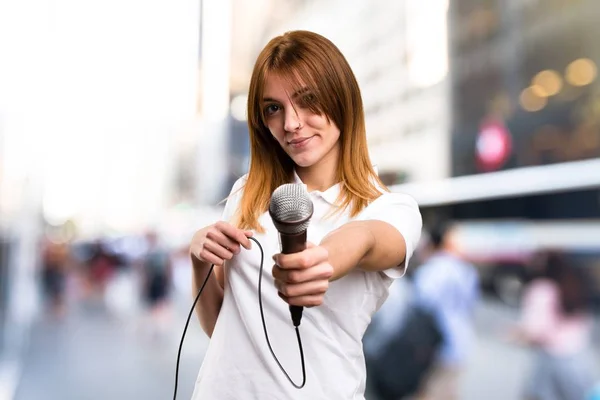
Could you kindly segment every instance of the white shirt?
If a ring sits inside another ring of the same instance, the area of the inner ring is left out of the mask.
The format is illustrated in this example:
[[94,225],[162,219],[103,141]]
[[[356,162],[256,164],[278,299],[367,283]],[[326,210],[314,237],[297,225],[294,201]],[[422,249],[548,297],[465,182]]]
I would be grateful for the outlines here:
[[[260,262],[260,250],[253,241],[251,250],[243,250],[225,265],[225,286],[223,303],[194,389],[193,400],[285,400],[305,399],[326,400],[364,400],[366,373],[362,344],[362,337],[373,315],[386,299],[392,279],[401,277],[420,236],[422,222],[417,203],[408,195],[385,192],[352,220],[382,220],[396,227],[406,240],[406,260],[402,265],[382,272],[366,272],[356,268],[342,278],[330,283],[321,306],[304,309],[300,330],[305,359],[306,383],[302,389],[294,388],[279,368],[268,349],[260,316],[257,291]],[[262,298],[268,334],[274,352],[294,383],[299,384],[303,380],[298,345],[288,306],[277,294],[271,273],[273,265],[272,255],[280,253],[279,236],[267,211],[258,221],[266,229],[264,234],[255,233],[254,237],[261,243],[265,253],[262,280]],[[339,193],[339,184],[324,192],[314,191],[309,194],[315,207],[308,230],[308,241],[318,244],[326,234],[351,220],[347,211],[325,219]],[[230,220],[241,200],[245,176],[235,183],[224,210],[223,219]],[[296,174],[296,183],[301,182]]]

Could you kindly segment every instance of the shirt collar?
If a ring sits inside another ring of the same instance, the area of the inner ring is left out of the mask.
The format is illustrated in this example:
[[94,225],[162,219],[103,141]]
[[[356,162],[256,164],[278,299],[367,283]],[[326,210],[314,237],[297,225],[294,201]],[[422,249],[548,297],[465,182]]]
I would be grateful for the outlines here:
[[[328,189],[324,192],[317,191],[309,192],[322,198],[327,202],[332,205],[334,205],[340,193],[340,188],[341,186],[339,182]],[[307,186],[302,181],[294,169],[293,174],[294,183],[304,185],[304,188],[307,189]],[[378,176],[378,169],[377,165],[373,165],[374,171]]]
[[[325,192],[315,191],[310,192],[310,194],[323,198],[328,204],[334,205],[340,192],[340,184],[338,183],[328,188]],[[293,175],[294,183],[304,185],[304,188],[307,189],[307,186],[302,181],[294,169]]]

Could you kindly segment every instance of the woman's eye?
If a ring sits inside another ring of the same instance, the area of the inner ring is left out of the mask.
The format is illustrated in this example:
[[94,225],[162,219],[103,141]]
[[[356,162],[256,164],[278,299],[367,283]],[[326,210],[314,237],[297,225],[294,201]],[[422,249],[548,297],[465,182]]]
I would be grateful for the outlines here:
[[280,110],[280,108],[279,106],[274,104],[269,104],[271,105],[267,105],[264,110],[265,115],[268,116],[272,115],[278,111]]
[[302,96],[302,100],[303,104],[308,105],[313,104],[316,100],[315,94],[309,93]]
[[299,98],[298,104],[300,107],[310,109],[315,111],[318,107],[318,103],[317,98],[314,94],[310,93],[306,93]]

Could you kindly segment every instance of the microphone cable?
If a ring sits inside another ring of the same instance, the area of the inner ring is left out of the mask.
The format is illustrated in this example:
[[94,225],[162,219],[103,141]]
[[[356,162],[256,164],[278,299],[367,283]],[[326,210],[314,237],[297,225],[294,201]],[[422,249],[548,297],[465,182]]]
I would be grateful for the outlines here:
[[[269,338],[266,325],[262,302],[262,276],[264,260],[264,252],[262,247],[258,240],[253,237],[248,238],[255,242],[260,249],[261,255],[258,284],[258,297],[260,314],[266,341],[271,354],[279,367],[289,381],[295,388],[300,389],[304,387],[306,382],[306,375],[304,355],[301,338],[298,326],[295,326],[295,329],[298,343],[302,370],[302,383],[299,385],[294,382],[280,362],[272,348]],[[201,286],[189,312],[184,328],[180,342],[177,355],[175,375],[175,380],[173,400],[176,400],[178,385],[179,368],[181,352],[188,326],[196,305],[214,269],[214,264],[212,264]]]

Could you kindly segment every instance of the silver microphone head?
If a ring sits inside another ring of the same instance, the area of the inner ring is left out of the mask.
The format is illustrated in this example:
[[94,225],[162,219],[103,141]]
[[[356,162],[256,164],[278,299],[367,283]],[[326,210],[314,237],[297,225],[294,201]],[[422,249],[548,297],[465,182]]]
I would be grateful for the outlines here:
[[298,234],[307,230],[313,211],[313,204],[303,184],[283,184],[274,191],[271,198],[269,208],[269,212],[276,228],[280,232],[286,234]]

